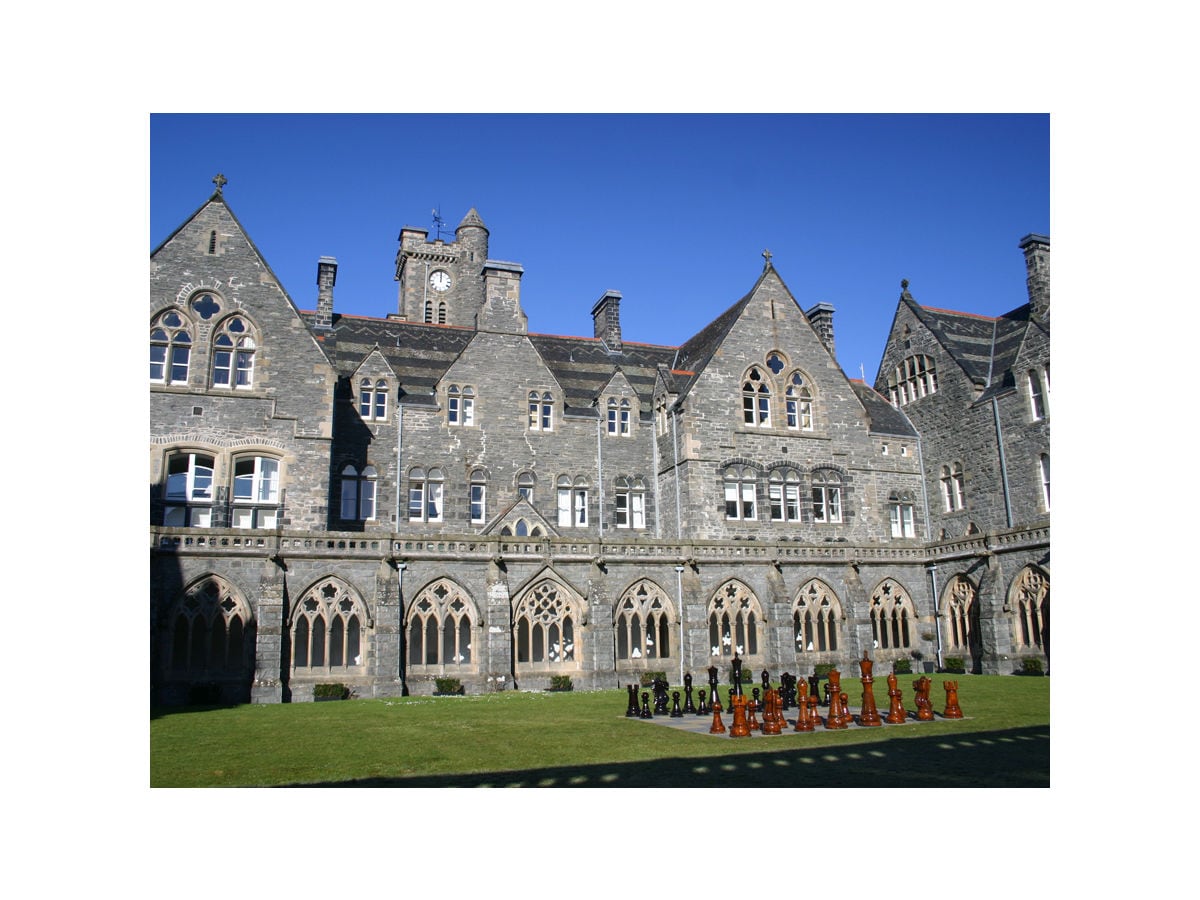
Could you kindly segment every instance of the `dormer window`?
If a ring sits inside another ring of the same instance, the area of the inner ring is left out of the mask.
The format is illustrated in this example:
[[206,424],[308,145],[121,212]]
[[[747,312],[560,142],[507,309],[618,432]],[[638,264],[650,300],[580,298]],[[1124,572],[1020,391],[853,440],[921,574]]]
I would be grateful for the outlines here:
[[363,378],[360,382],[359,409],[361,417],[365,420],[385,421],[387,417],[388,397],[388,386],[386,380],[380,379],[373,381],[369,378]]
[[625,399],[618,400],[614,398],[609,398],[607,406],[607,434],[621,436],[627,436],[631,435],[630,418],[631,409],[629,401]]

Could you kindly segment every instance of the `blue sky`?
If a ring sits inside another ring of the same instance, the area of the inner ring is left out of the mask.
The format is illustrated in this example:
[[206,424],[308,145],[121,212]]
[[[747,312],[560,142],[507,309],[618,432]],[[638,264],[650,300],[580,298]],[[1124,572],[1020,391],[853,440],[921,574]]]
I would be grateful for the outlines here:
[[921,304],[997,316],[1025,302],[1024,262],[1016,243],[1028,232],[1050,234],[1050,123],[1048,115],[650,115],[589,114],[571,115],[163,115],[150,118],[150,237],[152,250],[209,197],[218,171],[227,176],[226,199],[300,309],[315,307],[317,258],[327,254],[339,259],[334,308],[341,313],[382,317],[397,309],[394,258],[402,225],[434,228],[431,211],[438,207],[449,231],[475,206],[490,231],[490,257],[523,265],[522,300],[532,332],[591,336],[591,305],[609,288],[621,291],[624,339],[677,346],[747,292],[762,270],[764,248],[803,309],[822,301],[834,305],[837,355],[846,374],[873,381],[904,277]]

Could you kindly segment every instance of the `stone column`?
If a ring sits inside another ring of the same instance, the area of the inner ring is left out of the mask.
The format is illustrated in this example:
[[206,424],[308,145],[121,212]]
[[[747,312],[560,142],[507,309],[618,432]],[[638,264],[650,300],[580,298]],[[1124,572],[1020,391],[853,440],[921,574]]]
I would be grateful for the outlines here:
[[256,628],[254,677],[251,688],[251,703],[281,703],[290,662],[284,650],[287,643],[286,624],[286,576],[282,560],[266,559],[263,563],[255,612]]
[[512,608],[506,573],[501,562],[493,559],[488,565],[484,619],[485,643],[483,653],[480,658],[480,671],[484,678],[484,688],[492,692],[513,688]]
[[378,696],[399,696],[402,692],[402,685],[400,649],[403,615],[403,598],[401,594],[401,568],[394,569],[388,560],[381,559],[377,570],[374,603],[374,638],[368,670],[372,680],[374,694]]

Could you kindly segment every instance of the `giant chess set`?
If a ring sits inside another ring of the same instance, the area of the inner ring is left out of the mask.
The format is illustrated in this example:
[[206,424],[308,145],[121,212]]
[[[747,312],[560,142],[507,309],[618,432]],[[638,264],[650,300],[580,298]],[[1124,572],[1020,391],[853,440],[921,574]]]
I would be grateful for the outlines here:
[[[742,660],[733,657],[731,682],[727,690],[728,706],[722,704],[718,668],[708,668],[708,688],[693,692],[693,676],[685,674],[682,706],[679,690],[668,696],[669,684],[661,678],[652,683],[653,698],[648,690],[640,693],[636,685],[627,685],[628,701],[625,717],[664,721],[667,725],[688,723],[690,731],[704,731],[691,723],[710,723],[708,734],[747,737],[757,735],[780,735],[786,731],[803,732],[906,724],[964,717],[958,702],[958,681],[944,681],[945,705],[940,715],[935,713],[930,695],[934,682],[924,675],[913,681],[915,712],[906,710],[895,671],[887,676],[888,713],[881,717],[874,696],[873,662],[865,652],[859,663],[862,688],[861,704],[855,711],[842,687],[840,671],[830,671],[824,684],[816,673],[805,681],[785,672],[780,675],[777,687],[773,687],[768,671],[761,672],[761,687],[753,687],[748,698],[743,689]],[[721,712],[731,713],[732,721],[727,728]],[[793,719],[786,714],[794,709]]]

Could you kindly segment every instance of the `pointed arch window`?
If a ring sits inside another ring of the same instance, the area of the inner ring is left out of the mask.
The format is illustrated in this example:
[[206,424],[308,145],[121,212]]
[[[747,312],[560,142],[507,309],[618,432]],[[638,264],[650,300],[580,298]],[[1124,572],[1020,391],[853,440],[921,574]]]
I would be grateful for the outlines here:
[[716,657],[730,657],[737,655],[744,659],[758,654],[758,629],[762,619],[761,609],[755,596],[746,586],[737,581],[731,581],[722,586],[713,596],[709,603],[708,612],[710,655]]
[[212,385],[216,388],[252,389],[254,378],[255,355],[257,348],[253,328],[245,317],[236,315],[227,319],[217,328],[213,341]]
[[1037,648],[1047,652],[1049,648],[1049,580],[1041,571],[1027,566],[1019,575],[1014,585],[1015,601],[1011,603],[1017,618],[1017,632],[1015,636],[1019,647],[1028,648]]
[[870,611],[874,647],[880,649],[909,649],[912,645],[912,632],[916,619],[915,609],[907,593],[898,583],[891,579],[886,579],[872,595]]
[[824,582],[813,578],[802,587],[793,606],[793,629],[796,652],[801,653],[818,653],[836,651],[839,645],[839,624],[842,618],[842,610],[836,594]]
[[474,623],[477,619],[474,604],[467,593],[450,579],[441,578],[421,591],[411,604],[405,629],[407,637],[407,658],[410,670],[421,671],[431,667],[446,669],[460,669],[474,666],[473,655]]
[[937,379],[935,362],[931,356],[917,354],[905,358],[893,371],[888,378],[889,399],[894,406],[900,407],[937,391]]
[[793,430],[812,431],[814,427],[813,422],[813,403],[811,390],[805,382],[803,377],[799,372],[795,372],[790,376],[785,392],[785,415],[787,428]]
[[614,618],[616,653],[618,660],[647,660],[666,659],[671,657],[671,637],[675,618],[672,606],[665,592],[649,579],[642,579],[630,587],[619,600]]
[[748,372],[744,380],[742,388],[743,408],[743,421],[745,425],[751,427],[770,428],[771,424],[770,402],[771,392],[767,379],[758,367],[752,367]]
[[517,665],[558,666],[575,665],[577,658],[576,636],[575,629],[579,614],[572,596],[556,581],[545,579],[525,594],[514,610],[514,624]]
[[150,335],[150,379],[151,383],[185,385],[188,381],[192,343],[191,322],[177,310],[171,309],[159,314],[152,323]]
[[945,635],[947,648],[956,651],[969,651],[973,643],[973,633],[978,626],[975,588],[969,580],[962,576],[955,576],[947,587],[947,597],[945,613]]
[[359,599],[345,584],[334,578],[327,578],[302,595],[293,612],[292,633],[292,669],[299,673],[323,674],[333,671],[364,671],[364,627],[367,617]]
[[248,674],[253,658],[254,627],[249,609],[243,599],[222,579],[211,576],[190,587],[175,608],[170,620],[170,640],[166,667],[169,672],[177,676],[238,677]]

